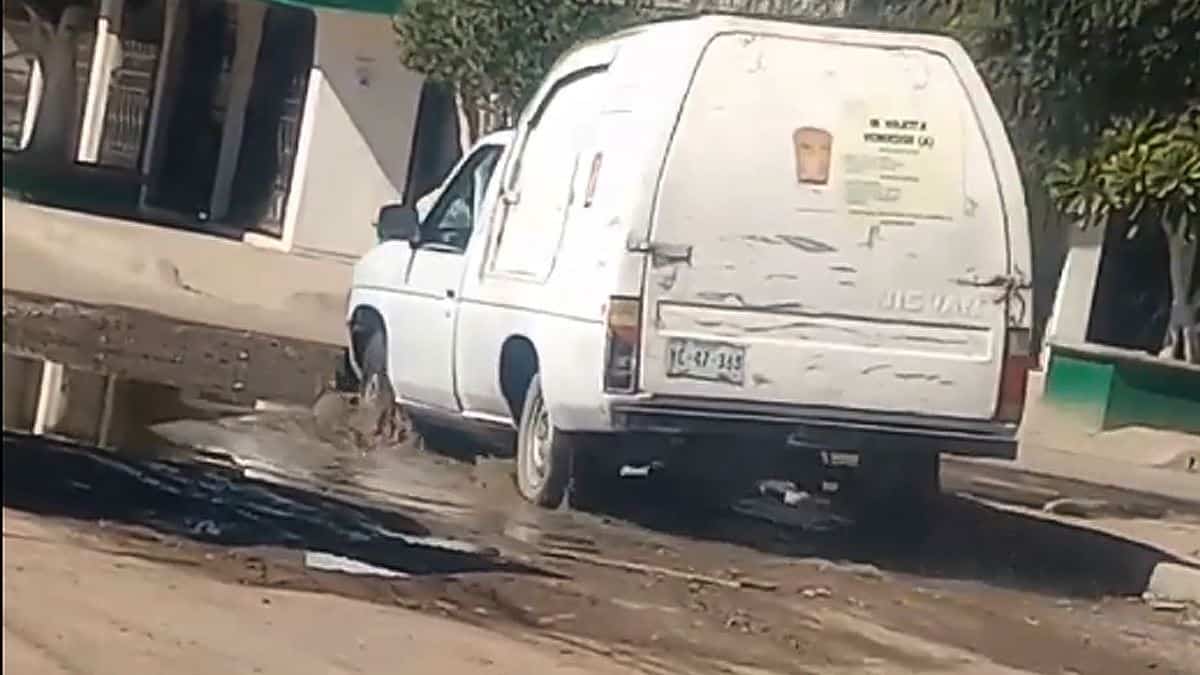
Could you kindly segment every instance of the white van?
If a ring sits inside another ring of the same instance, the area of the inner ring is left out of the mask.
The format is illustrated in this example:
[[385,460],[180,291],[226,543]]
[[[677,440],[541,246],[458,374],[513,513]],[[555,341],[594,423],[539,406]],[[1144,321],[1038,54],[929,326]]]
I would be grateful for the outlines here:
[[384,207],[380,226],[393,235],[357,265],[348,311],[353,367],[369,391],[388,391],[417,417],[439,424],[516,431],[518,485],[528,500],[551,507],[600,460],[625,461],[625,452],[691,457],[680,439],[731,438],[710,461],[734,468],[768,447],[858,453],[859,471],[890,493],[911,497],[937,487],[938,452],[1013,457],[1030,358],[1030,243],[1022,184],[1005,129],[982,81],[961,45],[945,37],[829,27],[719,15],[649,24],[577,47],[559,60],[521,115],[514,134],[485,139],[456,168],[421,223],[407,206]]

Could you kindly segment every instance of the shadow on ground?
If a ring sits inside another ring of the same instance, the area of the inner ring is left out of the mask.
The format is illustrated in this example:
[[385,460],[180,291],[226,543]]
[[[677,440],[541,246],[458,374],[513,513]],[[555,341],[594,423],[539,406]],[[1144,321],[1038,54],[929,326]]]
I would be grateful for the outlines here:
[[231,470],[199,464],[123,456],[28,436],[5,433],[3,443],[3,502],[6,507],[45,515],[86,520],[103,520],[136,525],[206,543],[231,546],[268,546],[333,553],[412,575],[481,572],[542,573],[533,568],[503,560],[493,551],[467,551],[413,541],[430,533],[425,526],[406,516],[296,489],[248,479]]
[[[964,496],[943,494],[925,529],[909,527],[901,513],[893,521],[871,524],[849,524],[819,532],[768,518],[751,518],[722,505],[708,504],[668,486],[635,488],[636,499],[610,497],[589,506],[594,515],[630,522],[649,529],[681,537],[725,542],[772,554],[793,557],[810,557],[872,564],[884,570],[929,577],[979,581],[1008,588],[1079,597],[1142,594],[1155,565],[1161,562],[1179,562],[1175,557],[1156,548],[1099,531],[999,508]],[[780,505],[776,512],[787,511]]]
[[[782,519],[751,517],[738,512],[706,491],[705,483],[654,479],[625,481],[590,497],[582,507],[586,513],[683,538],[730,543],[761,552],[791,557],[810,557],[872,564],[884,570],[927,577],[979,581],[999,586],[1056,595],[1091,597],[1142,594],[1156,564],[1181,561],[1157,548],[1085,527],[1000,508],[969,497],[943,494],[925,527],[912,527],[902,512],[871,525],[860,523],[817,529],[794,524],[781,504],[774,504]],[[581,519],[533,509],[535,527],[545,535],[589,538],[592,533]],[[459,461],[473,461],[471,452],[446,452],[444,448],[472,448],[470,441],[437,439],[436,454]],[[615,548],[611,542],[594,541],[599,550]],[[515,486],[505,485],[502,489],[515,492]]]

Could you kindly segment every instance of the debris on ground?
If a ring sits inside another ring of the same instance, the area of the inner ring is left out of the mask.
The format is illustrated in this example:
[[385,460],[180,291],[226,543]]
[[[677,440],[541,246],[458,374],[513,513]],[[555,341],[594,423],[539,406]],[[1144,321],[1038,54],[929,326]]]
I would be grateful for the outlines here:
[[847,527],[853,523],[851,519],[834,511],[831,502],[824,498],[810,496],[803,498],[793,498],[791,505],[771,498],[759,498],[745,499],[734,503],[731,508],[736,514],[778,525],[797,528],[812,532],[825,532]]
[[1007,504],[1013,504],[1030,508],[1041,509],[1047,504],[1063,498],[1062,493],[1056,490],[1018,483],[982,476],[971,477],[969,484],[966,488],[967,493],[976,497],[995,500]]
[[388,578],[409,578],[408,574],[375,565],[358,560],[330,553],[317,551],[305,551],[304,558],[305,567],[316,570],[343,573],[354,575],[373,576]]
[[542,555],[552,558],[568,560],[644,574],[667,577],[707,585],[736,589],[749,589],[770,591],[778,589],[778,584],[768,581],[744,577],[733,579],[727,579],[664,567],[628,561],[606,558],[577,551],[559,548],[542,550]]
[[801,489],[794,483],[790,481],[772,480],[764,480],[757,485],[760,495],[779,498],[785,505],[794,506],[813,498],[811,494]]
[[1165,509],[1137,503],[1116,504],[1104,499],[1078,498],[1059,498],[1050,501],[1043,505],[1042,510],[1052,514],[1081,518],[1124,517],[1139,518],[1162,518],[1165,514]]
[[1182,602],[1159,600],[1149,602],[1150,607],[1156,611],[1169,612],[1182,612],[1187,609],[1187,605]]

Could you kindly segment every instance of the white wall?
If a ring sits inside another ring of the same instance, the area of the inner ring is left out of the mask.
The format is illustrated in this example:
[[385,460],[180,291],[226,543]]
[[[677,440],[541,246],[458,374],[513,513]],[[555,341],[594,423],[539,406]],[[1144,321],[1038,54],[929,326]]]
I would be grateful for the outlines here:
[[317,12],[315,62],[310,78],[291,193],[287,207],[283,247],[293,250],[358,257],[377,241],[372,224],[380,204],[402,198],[423,78],[402,66],[390,17],[322,10]]

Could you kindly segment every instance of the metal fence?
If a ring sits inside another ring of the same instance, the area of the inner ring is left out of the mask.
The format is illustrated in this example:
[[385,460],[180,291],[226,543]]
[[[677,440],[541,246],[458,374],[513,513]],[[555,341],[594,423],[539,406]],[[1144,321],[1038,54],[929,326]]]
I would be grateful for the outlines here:
[[152,98],[159,51],[158,45],[127,40],[122,42],[122,65],[113,74],[104,119],[98,163],[104,166],[135,171],[139,170]]
[[[35,60],[31,55],[22,55],[5,59],[3,63],[3,151],[21,150],[30,88]],[[30,31],[30,24],[25,21],[15,20],[6,16],[4,20],[5,46],[6,52],[17,45],[26,43],[26,37]]]

